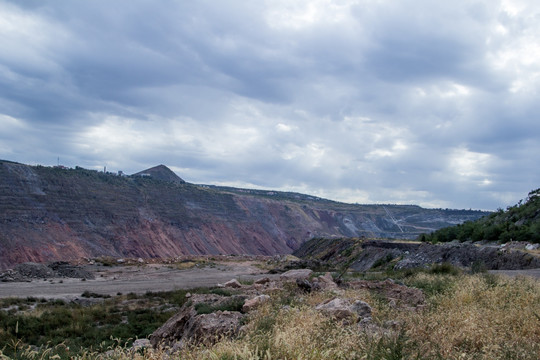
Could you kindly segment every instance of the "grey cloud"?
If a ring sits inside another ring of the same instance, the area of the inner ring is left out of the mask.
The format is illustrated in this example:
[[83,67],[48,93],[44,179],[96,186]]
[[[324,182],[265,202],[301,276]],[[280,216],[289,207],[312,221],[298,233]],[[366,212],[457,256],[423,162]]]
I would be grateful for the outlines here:
[[[204,183],[251,184],[256,187],[301,189],[316,194],[327,194],[346,201],[397,202],[493,209],[537,187],[540,176],[534,154],[539,153],[537,87],[532,81],[539,67],[511,57],[540,30],[533,20],[537,5],[516,17],[498,3],[458,1],[446,3],[428,1],[384,2],[362,1],[348,7],[345,2],[316,5],[328,7],[313,15],[301,11],[308,6],[298,5],[299,14],[285,13],[278,2],[133,2],[108,1],[43,3],[39,1],[3,3],[5,10],[30,21],[2,37],[11,51],[0,56],[0,123],[5,130],[0,136],[0,150],[12,161],[51,164],[59,155],[66,164],[100,168],[104,165],[130,173],[162,162],[184,172],[179,175],[189,181]],[[278,13],[276,24],[268,20],[272,13]],[[40,33],[27,24],[40,23]]]

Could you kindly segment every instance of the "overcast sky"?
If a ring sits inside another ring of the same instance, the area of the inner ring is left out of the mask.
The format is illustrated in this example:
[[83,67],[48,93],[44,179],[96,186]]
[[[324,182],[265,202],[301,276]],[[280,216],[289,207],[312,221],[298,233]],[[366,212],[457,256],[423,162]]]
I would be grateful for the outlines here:
[[536,0],[435,1],[431,0],[187,1],[114,0],[98,1],[0,1],[0,158],[29,164],[56,165],[58,157],[63,165],[132,173],[163,163],[188,182],[301,192],[345,202],[418,204],[427,207],[490,209],[512,205],[540,186],[540,2]]

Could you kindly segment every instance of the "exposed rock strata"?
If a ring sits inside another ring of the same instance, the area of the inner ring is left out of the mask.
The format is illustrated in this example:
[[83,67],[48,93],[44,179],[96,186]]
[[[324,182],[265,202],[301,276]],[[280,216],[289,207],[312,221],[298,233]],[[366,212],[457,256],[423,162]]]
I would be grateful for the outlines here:
[[[476,218],[484,214],[480,212],[461,212],[423,209],[415,206],[388,206],[343,204],[299,194],[202,186],[186,183],[163,167],[157,167],[160,175],[145,177],[138,176],[126,177],[82,169],[64,169],[38,166],[34,167],[0,160],[0,269],[5,269],[22,262],[39,262],[108,256],[120,258],[165,258],[182,255],[252,254],[269,255],[290,253],[310,238],[333,236],[385,236],[411,238],[428,228],[436,229],[448,224]],[[392,219],[400,220],[399,228]]]

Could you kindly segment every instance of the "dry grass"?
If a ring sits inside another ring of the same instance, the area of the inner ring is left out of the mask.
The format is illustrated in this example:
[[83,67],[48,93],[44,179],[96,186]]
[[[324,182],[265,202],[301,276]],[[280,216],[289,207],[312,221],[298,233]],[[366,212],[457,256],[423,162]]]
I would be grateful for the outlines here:
[[223,341],[210,348],[195,348],[185,351],[182,357],[210,359],[461,359],[540,359],[540,283],[528,278],[511,278],[488,275],[474,275],[454,276],[419,273],[407,282],[436,287],[447,283],[448,291],[440,291],[430,297],[428,306],[422,311],[399,310],[391,308],[385,300],[366,291],[346,291],[346,296],[365,300],[373,306],[374,323],[381,325],[388,320],[394,320],[401,324],[401,331],[374,334],[361,331],[354,325],[337,324],[314,310],[312,306],[328,298],[329,294],[319,293],[295,299],[292,307],[281,308],[275,303],[267,306],[251,318],[245,336],[236,340]]
[[462,278],[452,292],[435,295],[431,300],[431,308],[421,313],[400,314],[404,322],[407,336],[411,342],[415,343],[421,353],[430,358],[440,357],[446,359],[540,359],[540,283],[531,279],[523,278],[513,279],[488,275],[475,275]]
[[[438,289],[443,283],[449,287],[444,291],[435,291],[428,299],[428,304],[423,310],[415,311],[392,308],[385,299],[366,290],[347,290],[343,296],[365,300],[373,306],[373,322],[382,329],[385,321],[393,319],[401,326],[397,331],[382,330],[375,332],[361,330],[357,325],[337,323],[314,310],[314,306],[333,295],[328,293],[302,294],[291,294],[292,288],[273,295],[273,301],[264,305],[258,312],[250,314],[241,336],[232,340],[224,339],[212,346],[197,346],[184,349],[172,359],[268,359],[436,359],[540,359],[540,282],[527,278],[511,278],[488,275],[466,275],[452,276],[436,274],[417,273],[405,282]],[[161,359],[166,357],[166,350],[154,351],[148,350],[135,352],[117,345],[108,355],[89,353],[78,359]]]

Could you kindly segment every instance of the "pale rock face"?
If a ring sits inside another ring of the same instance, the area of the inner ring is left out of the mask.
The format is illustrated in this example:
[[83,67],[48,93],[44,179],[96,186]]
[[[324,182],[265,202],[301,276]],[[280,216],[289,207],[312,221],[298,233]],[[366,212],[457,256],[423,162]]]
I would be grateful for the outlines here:
[[224,284],[225,287],[237,288],[241,288],[242,286],[237,279],[232,279]]
[[338,288],[337,284],[334,282],[332,277],[330,273],[328,272],[324,275],[320,276],[316,279],[319,287],[321,290],[328,290],[332,291],[333,290],[337,290]]
[[280,275],[280,279],[283,280],[288,280],[305,279],[309,278],[309,277],[313,272],[312,270],[308,269],[293,269],[295,270],[290,270]]
[[349,299],[335,298],[322,303],[316,306],[316,309],[338,320],[345,320],[349,321],[356,318],[357,320],[371,318],[371,307],[366,303],[360,300],[353,301]]
[[133,342],[132,349],[134,350],[138,350],[144,348],[148,348],[152,346],[149,339],[137,339]]
[[260,285],[268,283],[271,281],[270,278],[266,277],[259,279],[254,282],[256,284],[262,284]]
[[263,304],[269,301],[270,300],[270,296],[266,295],[260,295],[246,301],[243,306],[242,310],[245,314],[246,313],[250,312],[258,307]]

